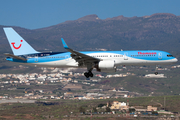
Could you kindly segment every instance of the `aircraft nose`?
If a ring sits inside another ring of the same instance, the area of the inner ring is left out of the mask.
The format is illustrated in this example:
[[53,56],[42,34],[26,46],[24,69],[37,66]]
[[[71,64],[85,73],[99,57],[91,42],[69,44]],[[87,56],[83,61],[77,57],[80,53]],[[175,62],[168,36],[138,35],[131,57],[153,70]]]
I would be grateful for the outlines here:
[[172,61],[177,62],[179,60],[176,58]]

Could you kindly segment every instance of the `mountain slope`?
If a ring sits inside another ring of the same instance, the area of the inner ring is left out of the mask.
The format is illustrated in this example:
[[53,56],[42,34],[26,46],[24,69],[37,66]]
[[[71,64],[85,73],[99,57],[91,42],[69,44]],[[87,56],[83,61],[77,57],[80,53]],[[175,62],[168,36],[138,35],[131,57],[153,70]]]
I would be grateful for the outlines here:
[[[42,51],[45,49],[48,49],[54,51],[65,51],[62,46],[61,41],[60,43],[60,38],[63,37],[70,47],[77,50],[94,50],[97,48],[104,48],[110,50],[118,50],[122,49],[127,50],[148,49],[152,49],[163,50],[170,52],[175,52],[180,51],[179,47],[180,43],[180,17],[172,14],[164,13],[157,13],[159,14],[154,14],[150,16],[138,17],[127,18],[127,17],[120,16],[112,18],[108,18],[103,20],[96,15],[89,15],[78,19],[74,21],[67,21],[63,23],[56,25],[40,29],[33,30],[23,29],[25,28],[14,27],[17,32],[22,36],[36,49]],[[7,41],[3,31],[2,30],[2,26],[0,26],[0,43],[1,41],[0,48],[1,52],[8,51],[6,52],[11,52],[10,48]]]

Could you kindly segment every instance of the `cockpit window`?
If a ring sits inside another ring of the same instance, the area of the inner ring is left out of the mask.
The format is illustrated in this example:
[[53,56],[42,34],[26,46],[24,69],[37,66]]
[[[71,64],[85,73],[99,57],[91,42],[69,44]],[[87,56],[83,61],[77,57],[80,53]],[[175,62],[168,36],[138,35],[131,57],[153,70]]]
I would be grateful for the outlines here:
[[171,55],[167,55],[167,57],[174,57]]

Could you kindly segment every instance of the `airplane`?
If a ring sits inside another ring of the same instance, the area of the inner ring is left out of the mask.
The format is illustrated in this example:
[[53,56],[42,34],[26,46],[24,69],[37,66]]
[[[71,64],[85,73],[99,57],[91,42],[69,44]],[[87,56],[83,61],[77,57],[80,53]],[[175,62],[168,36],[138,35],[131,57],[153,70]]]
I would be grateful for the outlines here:
[[[169,64],[174,63],[178,61],[178,59],[174,57],[169,53],[164,51],[154,50],[146,50],[116,51],[80,51],[80,52],[70,49],[62,37],[61,40],[64,47],[68,52],[38,52],[27,43],[13,28],[9,27],[5,27],[3,28],[11,48],[13,52],[13,54],[5,53],[6,57],[6,60],[10,61],[43,67],[68,68],[66,67],[78,67],[82,68],[86,67],[88,71],[84,73],[84,74],[86,78],[93,77],[92,69],[93,71],[94,67],[97,71],[102,72],[116,72],[116,70],[117,66],[134,65],[154,65]],[[155,72],[156,76],[159,72]]]

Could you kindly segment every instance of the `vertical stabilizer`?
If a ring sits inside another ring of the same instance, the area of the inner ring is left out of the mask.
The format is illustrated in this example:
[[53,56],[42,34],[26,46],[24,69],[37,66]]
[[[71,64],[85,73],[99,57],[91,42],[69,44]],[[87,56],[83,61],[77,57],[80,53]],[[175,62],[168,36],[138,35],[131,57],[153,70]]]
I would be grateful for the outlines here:
[[27,54],[40,53],[38,52],[31,47],[16,31],[12,28],[10,27],[5,27],[7,28],[3,28],[9,43],[14,55],[23,55]]

